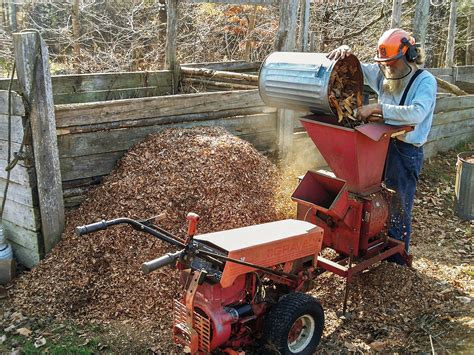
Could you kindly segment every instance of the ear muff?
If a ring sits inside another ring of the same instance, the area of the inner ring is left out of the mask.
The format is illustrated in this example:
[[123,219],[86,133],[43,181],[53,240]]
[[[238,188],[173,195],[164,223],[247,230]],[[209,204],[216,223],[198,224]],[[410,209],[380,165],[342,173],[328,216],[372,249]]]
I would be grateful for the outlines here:
[[418,56],[418,53],[415,46],[411,44],[409,40],[406,38],[402,38],[401,43],[402,41],[402,46],[406,46],[408,47],[406,52],[405,55],[408,62],[415,62]]

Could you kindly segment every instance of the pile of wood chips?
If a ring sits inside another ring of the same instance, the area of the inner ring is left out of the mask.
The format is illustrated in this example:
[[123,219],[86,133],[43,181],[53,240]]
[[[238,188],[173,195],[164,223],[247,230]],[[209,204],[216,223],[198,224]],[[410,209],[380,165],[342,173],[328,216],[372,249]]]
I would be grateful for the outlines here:
[[[121,226],[79,237],[74,234],[74,227],[104,219],[123,217],[142,219],[165,212],[167,217],[158,225],[175,234],[184,238],[187,225],[186,214],[191,211],[201,215],[198,232],[202,233],[228,229],[272,221],[280,218],[275,202],[275,190],[279,181],[276,167],[248,143],[219,128],[197,128],[192,130],[182,129],[170,129],[149,137],[131,149],[122,159],[115,170],[95,189],[89,193],[87,198],[78,209],[69,212],[66,219],[66,228],[61,241],[47,257],[30,272],[19,279],[13,291],[13,301],[16,307],[31,315],[92,321],[135,320],[156,322],[166,334],[170,328],[172,300],[180,294],[177,272],[167,267],[145,276],[140,269],[142,263],[175,249],[149,235],[135,231],[131,227]],[[171,335],[167,334],[162,337],[170,344]]]
[[332,110],[337,113],[338,123],[345,127],[352,128],[364,123],[356,118],[355,110],[362,105],[362,94],[358,89],[360,84],[358,80],[356,79],[357,67],[347,62],[343,61],[337,64],[332,72],[329,83],[329,92],[330,90],[329,101]]

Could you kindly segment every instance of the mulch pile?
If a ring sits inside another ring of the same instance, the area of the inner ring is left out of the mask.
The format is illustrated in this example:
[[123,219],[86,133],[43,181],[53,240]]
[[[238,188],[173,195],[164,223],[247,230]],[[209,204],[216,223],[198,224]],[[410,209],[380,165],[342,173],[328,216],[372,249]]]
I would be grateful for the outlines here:
[[79,237],[74,234],[74,227],[104,219],[123,217],[142,219],[166,212],[166,218],[157,224],[180,237],[185,237],[187,227],[186,216],[187,212],[194,212],[201,216],[197,229],[201,233],[229,229],[279,219],[275,196],[279,179],[276,167],[248,143],[219,128],[197,128],[192,130],[170,129],[149,137],[130,150],[122,159],[115,170],[96,188],[90,192],[81,206],[67,215],[65,231],[59,244],[37,267],[19,279],[13,292],[13,303],[27,314],[50,316],[56,318],[101,321],[133,319],[143,321],[150,320],[169,328],[171,300],[178,295],[177,273],[166,267],[145,277],[139,269],[142,263],[175,249],[147,234],[138,232],[127,226],[112,227],[107,230]]

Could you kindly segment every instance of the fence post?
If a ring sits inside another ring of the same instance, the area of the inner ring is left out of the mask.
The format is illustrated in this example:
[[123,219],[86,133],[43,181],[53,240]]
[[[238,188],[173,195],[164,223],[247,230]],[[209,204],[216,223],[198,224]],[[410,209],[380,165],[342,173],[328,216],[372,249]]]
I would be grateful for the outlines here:
[[[298,0],[280,1],[280,21],[275,43],[275,47],[277,51],[286,51],[290,52],[295,50],[296,46],[296,33],[298,10]],[[285,109],[279,109],[277,112],[278,127],[277,131],[278,145],[278,154],[280,159],[284,159],[288,157],[293,142],[294,124],[294,119],[295,115],[294,111]]]
[[165,55],[165,69],[173,71],[173,93],[176,93],[178,87],[180,72],[180,67],[177,61],[176,56],[177,28],[178,12],[178,0],[166,0],[167,14],[166,44]]
[[41,229],[44,241],[44,252],[50,251],[59,240],[64,228],[64,207],[61,176],[57,141],[55,115],[51,79],[48,61],[49,57],[47,48],[39,33],[33,32],[14,33],[13,38],[18,81],[28,105],[32,137],[34,162],[36,173],[41,222]]

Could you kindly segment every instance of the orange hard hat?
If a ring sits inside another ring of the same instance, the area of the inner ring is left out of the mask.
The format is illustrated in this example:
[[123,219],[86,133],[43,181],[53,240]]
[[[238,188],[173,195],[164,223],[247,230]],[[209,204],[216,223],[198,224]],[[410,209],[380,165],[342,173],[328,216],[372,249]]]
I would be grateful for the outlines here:
[[396,29],[391,29],[383,33],[378,42],[377,49],[377,56],[373,59],[378,62],[388,62],[396,60],[400,58],[405,55],[410,45],[415,45],[415,39],[407,32],[401,29],[395,28]]

